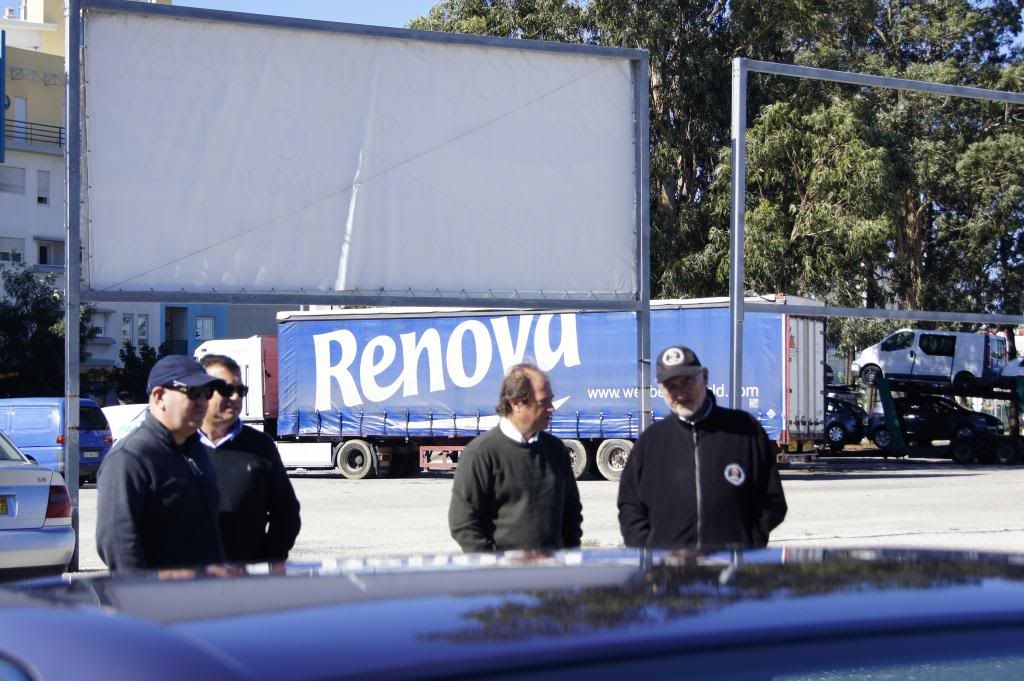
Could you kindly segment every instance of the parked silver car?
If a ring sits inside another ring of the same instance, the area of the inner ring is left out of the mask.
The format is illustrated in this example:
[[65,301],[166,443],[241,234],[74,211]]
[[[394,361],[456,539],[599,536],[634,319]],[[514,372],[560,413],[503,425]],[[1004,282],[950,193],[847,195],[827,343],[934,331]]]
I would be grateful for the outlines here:
[[0,579],[41,574],[59,574],[64,571],[74,552],[75,537],[71,516],[71,500],[63,477],[45,466],[39,465],[21,453],[7,437],[0,433]]

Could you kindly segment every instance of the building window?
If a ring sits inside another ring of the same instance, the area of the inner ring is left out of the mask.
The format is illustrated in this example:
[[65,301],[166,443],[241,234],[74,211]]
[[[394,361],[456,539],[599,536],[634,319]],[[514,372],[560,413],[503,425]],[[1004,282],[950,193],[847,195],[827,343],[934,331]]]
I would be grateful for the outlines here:
[[133,334],[134,318],[133,314],[127,313],[122,313],[122,341],[132,344]]
[[106,336],[107,334],[106,327],[107,329],[107,318],[105,314],[101,313],[97,313],[89,318],[90,325],[97,331],[97,336]]
[[49,171],[41,170],[37,170],[37,203],[41,205],[49,205],[50,189],[50,175]]
[[57,241],[37,239],[38,257],[37,261],[39,265],[60,266],[64,266],[64,245],[63,241]]
[[148,334],[149,314],[137,314],[135,321],[136,337],[138,345],[148,344]]
[[195,320],[195,339],[201,341],[210,340],[214,338],[215,317],[198,316]]
[[0,192],[21,194],[25,194],[26,188],[26,172],[24,168],[9,166],[0,166]]
[[0,263],[18,263],[23,262],[24,244],[24,239],[5,237],[0,237]]
[[10,137],[24,142],[28,138],[27,131],[27,123],[28,119],[27,112],[27,98],[23,97],[13,96],[13,124]]

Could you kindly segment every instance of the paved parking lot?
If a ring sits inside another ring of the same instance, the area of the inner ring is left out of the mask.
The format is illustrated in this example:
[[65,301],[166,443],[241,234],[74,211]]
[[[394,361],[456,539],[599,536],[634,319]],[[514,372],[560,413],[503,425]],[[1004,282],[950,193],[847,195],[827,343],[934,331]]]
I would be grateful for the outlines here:
[[[1020,509],[1024,488],[1024,466],[1010,467],[982,466],[965,467],[938,460],[888,460],[849,458],[784,469],[783,482],[790,508],[787,520],[772,535],[773,544],[838,546],[843,545],[932,547],[1024,552],[1024,514]],[[292,479],[302,505],[303,528],[291,557],[299,559],[459,551],[447,531],[447,509],[452,479],[450,475],[426,475],[419,478],[351,481],[329,474],[297,472]],[[616,485],[600,479],[579,482],[584,506],[584,543],[588,546],[621,546],[616,514]],[[94,550],[96,490],[89,486],[81,491],[82,569],[103,568]]]

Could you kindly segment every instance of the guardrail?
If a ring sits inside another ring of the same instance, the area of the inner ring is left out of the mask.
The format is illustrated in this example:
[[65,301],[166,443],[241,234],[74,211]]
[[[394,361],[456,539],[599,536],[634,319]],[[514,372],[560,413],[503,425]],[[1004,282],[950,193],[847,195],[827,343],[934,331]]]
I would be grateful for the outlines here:
[[66,142],[66,132],[64,127],[9,119],[5,119],[5,138],[8,140],[39,144],[48,144],[63,148]]

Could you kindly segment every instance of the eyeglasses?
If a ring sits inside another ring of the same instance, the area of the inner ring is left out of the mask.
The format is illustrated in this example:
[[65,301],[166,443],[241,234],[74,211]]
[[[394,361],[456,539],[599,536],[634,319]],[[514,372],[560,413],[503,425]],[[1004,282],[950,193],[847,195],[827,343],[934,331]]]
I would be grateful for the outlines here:
[[211,398],[218,386],[210,384],[199,386],[190,386],[166,385],[160,386],[165,389],[181,393],[187,396],[190,401],[198,400],[201,397],[207,400]]
[[245,398],[249,392],[249,387],[244,384],[231,385],[224,382],[216,385],[215,389],[222,397],[229,398],[236,394],[241,398]]

